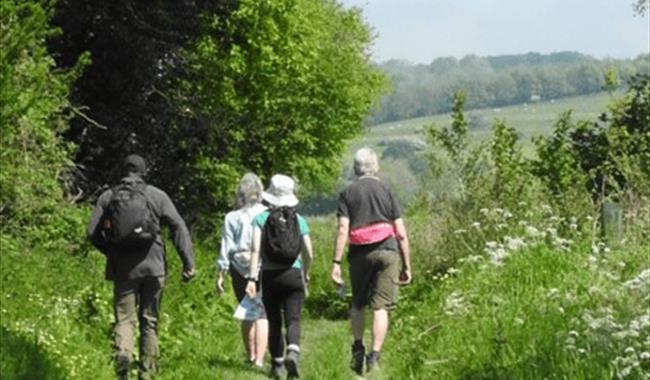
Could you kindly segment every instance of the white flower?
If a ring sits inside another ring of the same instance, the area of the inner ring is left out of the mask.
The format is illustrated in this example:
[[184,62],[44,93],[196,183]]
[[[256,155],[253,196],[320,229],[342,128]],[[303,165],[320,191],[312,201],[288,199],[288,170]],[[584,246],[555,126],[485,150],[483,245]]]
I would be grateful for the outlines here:
[[538,229],[532,226],[526,226],[526,234],[533,238],[541,236],[542,234]]
[[471,227],[478,229],[480,229],[481,224],[479,223],[481,222],[473,222],[471,225]]
[[490,211],[486,208],[482,208],[479,210],[481,214],[486,214]]
[[650,358],[650,352],[644,351],[639,354],[639,358],[643,360],[649,360]]
[[506,235],[505,239],[507,248],[514,251],[521,249],[520,248],[526,247],[526,243],[520,238],[512,238]]
[[487,248],[492,249],[493,249],[497,248],[498,244],[497,242],[493,241],[487,241],[485,244]]
[[629,355],[630,354],[634,353],[635,351],[634,347],[628,346],[630,347],[627,347],[624,351],[625,353]]

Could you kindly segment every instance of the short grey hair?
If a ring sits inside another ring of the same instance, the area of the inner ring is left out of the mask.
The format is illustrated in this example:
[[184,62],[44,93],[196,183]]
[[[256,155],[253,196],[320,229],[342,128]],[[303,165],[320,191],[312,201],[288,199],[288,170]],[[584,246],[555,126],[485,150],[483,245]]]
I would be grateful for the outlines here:
[[261,201],[261,195],[263,190],[263,186],[261,180],[256,174],[249,172],[244,175],[241,179],[238,186],[236,204],[237,208],[240,208],[253,205]]
[[371,148],[367,147],[363,147],[356,152],[354,156],[354,171],[355,175],[359,176],[368,175],[375,175],[378,173],[379,169],[378,159],[376,154]]

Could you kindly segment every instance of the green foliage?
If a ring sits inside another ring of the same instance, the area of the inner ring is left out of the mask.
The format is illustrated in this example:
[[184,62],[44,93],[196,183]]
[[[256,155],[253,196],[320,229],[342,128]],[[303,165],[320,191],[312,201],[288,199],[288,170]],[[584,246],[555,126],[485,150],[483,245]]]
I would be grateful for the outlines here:
[[1,138],[0,160],[2,167],[0,171],[0,222],[2,233],[12,233],[29,234],[38,230],[38,242],[48,242],[50,238],[59,239],[61,232],[70,231],[69,218],[75,218],[65,203],[61,182],[73,164],[69,158],[73,151],[73,146],[62,142],[61,135],[67,128],[67,116],[70,111],[67,98],[70,84],[83,64],[78,64],[75,69],[66,73],[55,69],[54,62],[48,55],[43,41],[55,32],[48,25],[52,10],[38,1],[31,2],[3,0],[0,4],[2,16],[0,35],[0,86],[2,90],[0,97],[0,126]]
[[570,140],[570,134],[573,128],[575,127],[571,119],[571,111],[566,111],[559,118],[555,124],[552,135],[546,138],[541,137],[534,140],[537,147],[537,153],[538,159],[533,162],[533,173],[544,181],[550,192],[554,195],[559,195],[568,193],[574,187],[575,183],[583,183],[583,174],[580,169],[578,161],[573,152],[573,147]]
[[[367,51],[371,37],[357,10],[347,10],[331,1],[300,0],[296,1],[241,1],[226,21],[217,14],[205,16],[206,31],[187,52],[189,71],[181,84],[182,96],[179,100],[194,116],[211,121],[201,146],[193,154],[193,167],[198,169],[201,178],[211,176],[200,163],[209,160],[234,173],[252,169],[266,179],[276,172],[288,173],[301,180],[304,189],[328,189],[339,170],[338,157],[345,146],[345,141],[362,131],[362,121],[385,86],[384,78],[368,61]],[[234,180],[202,184],[199,177],[196,188],[220,187],[215,193],[226,194],[232,188]],[[218,198],[211,207],[192,202],[192,207],[204,209],[207,214],[225,206],[224,198]],[[205,193],[197,192],[196,197],[205,199]]]
[[435,125],[424,126],[428,141],[432,147],[431,151],[427,155],[434,178],[447,177],[449,181],[443,194],[452,199],[464,199],[467,193],[480,184],[483,170],[483,148],[481,144],[470,149],[467,139],[468,128],[469,124],[464,115],[463,110],[465,99],[465,94],[461,91],[455,93],[453,97],[454,105],[452,115],[452,120],[450,128],[444,128],[439,131]]
[[643,54],[633,59],[617,60],[608,59],[600,60],[574,52],[561,52],[548,54],[533,53],[484,57],[469,55],[460,59],[449,57],[435,59],[429,64],[412,64],[404,61],[392,60],[378,65],[392,79],[394,90],[382,100],[382,106],[370,118],[371,124],[377,124],[433,115],[451,111],[452,105],[446,95],[462,89],[467,94],[467,109],[501,107],[514,104],[554,100],[565,97],[590,94],[613,89],[612,82],[608,83],[602,78],[607,74],[611,80],[614,71],[623,83],[636,74],[648,72],[648,54]]

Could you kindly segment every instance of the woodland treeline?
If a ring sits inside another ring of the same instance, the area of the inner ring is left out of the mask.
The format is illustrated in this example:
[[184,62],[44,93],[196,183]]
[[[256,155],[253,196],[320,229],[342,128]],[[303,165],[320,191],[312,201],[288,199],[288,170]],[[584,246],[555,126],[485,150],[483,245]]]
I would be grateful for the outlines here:
[[0,216],[4,228],[18,228],[36,224],[35,219],[47,217],[64,195],[70,203],[91,201],[103,187],[118,180],[120,163],[126,154],[138,152],[150,162],[149,181],[168,192],[190,224],[209,230],[233,201],[234,186],[243,172],[251,170],[266,178],[278,171],[296,176],[304,189],[322,189],[332,185],[339,172],[339,158],[346,141],[362,131],[364,118],[388,85],[384,75],[368,60],[371,35],[357,8],[349,10],[332,0],[191,0],[142,2],[134,0],[102,2],[88,0],[32,1],[2,0],[0,71],[2,90],[2,170]]
[[[545,101],[566,97],[589,94],[615,88],[619,84],[625,84],[634,74],[650,72],[649,58],[647,54],[631,59],[598,59],[575,52],[564,52],[541,54],[532,52],[527,54],[480,57],[472,54],[459,59],[452,57],[437,58],[429,64],[414,64],[399,60],[392,60],[378,65],[391,79],[392,91],[381,100],[381,106],[370,117],[370,125],[432,115],[452,111],[451,94],[461,90],[465,92],[467,98],[466,109],[497,107],[528,102]],[[608,76],[615,81],[605,83]]]

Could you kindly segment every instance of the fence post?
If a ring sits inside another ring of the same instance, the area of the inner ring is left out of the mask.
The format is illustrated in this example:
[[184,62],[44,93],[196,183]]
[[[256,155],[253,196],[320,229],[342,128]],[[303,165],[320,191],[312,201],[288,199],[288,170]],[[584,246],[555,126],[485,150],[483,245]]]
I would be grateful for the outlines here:
[[601,212],[601,219],[602,233],[605,240],[611,245],[616,245],[622,240],[624,231],[623,220],[623,208],[620,202],[605,201],[602,205]]

